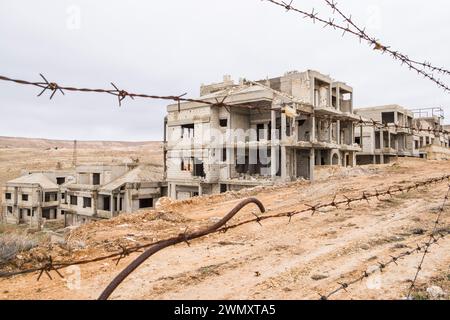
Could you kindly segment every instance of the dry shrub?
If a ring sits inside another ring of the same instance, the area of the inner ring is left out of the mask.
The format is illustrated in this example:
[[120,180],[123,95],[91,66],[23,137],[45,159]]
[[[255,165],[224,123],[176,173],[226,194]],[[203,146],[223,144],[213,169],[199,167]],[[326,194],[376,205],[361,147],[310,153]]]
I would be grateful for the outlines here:
[[0,264],[6,263],[13,259],[18,253],[22,252],[27,251],[38,245],[37,240],[32,238],[29,236],[21,234],[7,233],[5,234],[0,234]]

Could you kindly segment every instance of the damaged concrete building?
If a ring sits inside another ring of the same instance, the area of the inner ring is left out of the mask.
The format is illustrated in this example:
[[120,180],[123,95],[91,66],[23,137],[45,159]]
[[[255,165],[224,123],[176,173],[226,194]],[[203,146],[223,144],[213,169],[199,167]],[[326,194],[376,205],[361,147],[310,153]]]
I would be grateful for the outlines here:
[[130,213],[143,208],[153,208],[156,201],[161,195],[161,179],[151,166],[131,164],[123,164],[121,165],[81,165],[76,168],[75,179],[61,186],[61,209],[64,213],[66,225],[78,225],[89,221],[110,218],[114,217],[122,213]]
[[[357,153],[357,165],[372,164],[380,164],[389,163],[393,159],[399,157],[418,157],[427,158],[427,147],[432,146],[440,146],[444,148],[449,148],[449,135],[441,130],[445,130],[442,125],[443,117],[443,111],[438,115],[434,114],[430,116],[426,115],[426,111],[433,110],[432,113],[441,108],[419,109],[411,110],[398,105],[387,105],[383,106],[379,106],[355,109],[356,114],[360,116],[366,122],[374,121],[385,125],[385,127],[366,123],[362,125],[358,125],[355,132],[355,140],[361,147],[362,151]],[[415,130],[413,129],[423,129],[423,131]]]
[[[352,166],[356,164],[356,152],[361,150],[354,142],[354,124],[360,119],[353,113],[353,89],[344,83],[335,81],[331,78],[316,71],[309,70],[305,72],[290,72],[280,77],[253,82],[242,79],[238,83],[234,83],[229,76],[225,76],[223,82],[200,86],[200,99],[211,103],[190,102],[168,105],[167,110],[168,114],[165,119],[164,148],[164,170],[170,198],[181,199],[204,194],[212,194],[260,185],[271,185],[275,183],[292,181],[300,178],[314,180],[314,166],[327,165]],[[225,100],[226,105],[216,103]]]
[[387,105],[385,106],[380,106],[355,109],[356,114],[366,121],[375,121],[388,127],[381,127],[368,124],[364,125],[359,125],[355,132],[356,142],[360,144],[362,151],[357,153],[357,164],[378,164],[389,163],[391,159],[400,156],[419,157],[419,149],[417,146],[418,137],[414,136],[410,130],[402,127],[413,127],[413,112],[399,105]]
[[23,172],[21,176],[15,179],[8,181],[4,189],[2,202],[3,206],[2,210],[4,222],[14,224],[28,224],[32,227],[37,227],[42,218],[52,220],[65,218],[59,209],[59,205],[60,197],[59,193],[60,185],[66,182],[73,176],[73,171],[56,171],[29,171]]
[[111,218],[122,213],[130,213],[143,208],[153,208],[156,202],[161,196],[162,177],[159,171],[152,166],[144,165],[133,164],[107,165],[80,165],[71,171],[27,172],[22,176],[7,183],[5,189],[3,202],[3,216],[6,217],[6,222],[15,224],[28,223],[34,227],[40,226],[43,220],[64,220],[64,226],[81,224],[90,221]]

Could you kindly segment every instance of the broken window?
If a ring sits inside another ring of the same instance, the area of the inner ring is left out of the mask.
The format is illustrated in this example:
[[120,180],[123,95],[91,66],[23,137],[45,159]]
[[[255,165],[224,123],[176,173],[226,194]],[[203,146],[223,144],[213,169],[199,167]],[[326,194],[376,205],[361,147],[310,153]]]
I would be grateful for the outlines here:
[[393,112],[382,112],[382,122],[383,124],[394,123],[395,121],[395,113]]
[[227,154],[226,150],[227,152],[226,148],[223,148],[222,151],[222,161],[225,162],[227,161]]
[[10,206],[7,207],[7,212],[10,214],[12,214],[13,210],[14,209]]
[[104,196],[103,199],[103,210],[108,211],[110,210],[110,203],[111,199],[110,196]]
[[203,161],[199,159],[195,158],[194,161],[194,167],[193,176],[201,177],[205,177],[204,166]]
[[193,169],[192,158],[182,158],[181,161],[181,171],[192,171]]
[[228,123],[228,119],[220,119],[219,122],[220,127],[227,127]]
[[93,185],[100,185],[100,173],[93,173]]
[[57,201],[57,194],[55,193],[45,193],[44,200],[46,202]]
[[22,194],[22,201],[28,201],[29,197],[28,194]]
[[194,138],[194,124],[186,124],[181,126],[181,138],[186,139],[190,138]]
[[140,210],[142,208],[149,208],[153,207],[153,198],[146,198],[142,199],[139,199],[139,206]]
[[50,209],[43,209],[42,213],[42,217],[48,219],[50,219]]
[[77,196],[70,196],[70,204],[73,205],[77,205],[77,198],[78,200]]
[[264,124],[257,124],[257,129],[256,127],[257,133],[256,131],[257,137],[257,141],[259,141],[264,138]]
[[220,184],[220,193],[224,193],[227,192],[227,185],[225,184]]
[[91,207],[91,203],[92,201],[90,197],[83,197],[83,208],[89,208]]
[[11,198],[11,193],[5,193],[5,198],[6,200],[10,200]]
[[361,144],[361,138],[359,137],[355,137],[355,143],[359,145]]
[[56,180],[58,185],[61,185],[65,183],[65,177],[57,177]]

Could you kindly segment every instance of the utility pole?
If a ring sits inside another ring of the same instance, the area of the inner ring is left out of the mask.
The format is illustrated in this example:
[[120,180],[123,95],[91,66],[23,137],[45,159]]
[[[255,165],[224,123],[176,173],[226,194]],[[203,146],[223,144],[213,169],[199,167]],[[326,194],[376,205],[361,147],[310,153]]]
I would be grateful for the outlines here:
[[72,166],[75,167],[76,167],[77,161],[77,140],[74,140],[73,153],[73,157]]

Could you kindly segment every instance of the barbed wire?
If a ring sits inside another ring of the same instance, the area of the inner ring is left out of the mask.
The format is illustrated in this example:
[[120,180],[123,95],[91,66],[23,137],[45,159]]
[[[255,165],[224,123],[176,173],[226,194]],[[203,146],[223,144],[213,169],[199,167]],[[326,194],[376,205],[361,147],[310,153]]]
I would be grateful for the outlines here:
[[[381,46],[380,44],[382,50],[384,50],[392,55],[394,59],[398,59],[402,61],[406,61],[407,60],[411,63],[431,70],[445,75],[450,75],[450,71],[442,67],[437,67],[433,66],[430,62],[424,61],[426,62],[421,62],[411,59],[406,55],[394,50],[389,46]],[[327,4],[327,5],[331,7],[334,13],[336,12],[343,18],[345,22],[354,27],[357,32],[361,35],[361,39],[368,41],[372,45],[374,37],[369,36],[366,32],[365,28],[358,27],[354,21],[351,16],[344,14],[342,10],[337,7],[338,3],[333,0],[324,0]]]
[[36,96],[40,97],[47,90],[51,92],[50,97],[51,100],[58,91],[65,95],[64,91],[91,93],[100,93],[113,95],[117,97],[119,106],[121,106],[123,101],[126,97],[130,97],[131,99],[138,98],[144,98],[158,100],[169,100],[178,103],[179,108],[181,102],[190,102],[204,104],[211,106],[224,107],[242,107],[250,109],[256,109],[273,110],[270,108],[266,108],[244,104],[229,104],[224,101],[229,97],[225,96],[220,102],[217,98],[214,102],[202,99],[194,99],[185,97],[187,93],[175,96],[176,95],[154,95],[150,94],[134,93],[118,88],[115,84],[110,82],[114,89],[88,88],[58,85],[56,82],[49,82],[41,73],[40,75],[44,82],[36,82],[25,80],[15,79],[0,75],[0,80],[16,83],[18,84],[35,86],[44,89]]
[[[313,8],[311,12],[304,11],[293,6],[293,0],[288,3],[283,1],[271,0],[262,0],[286,9],[287,12],[292,11],[301,14],[305,18],[309,18],[315,23],[316,21],[323,24],[324,28],[329,27],[342,31],[342,37],[346,34],[350,34],[356,37],[361,41],[366,41],[373,49],[381,52],[390,54],[394,59],[400,61],[402,65],[405,64],[409,69],[414,71],[418,74],[431,81],[446,92],[450,92],[450,87],[440,79],[436,78],[433,73],[430,73],[416,66],[419,65],[446,75],[450,74],[449,71],[443,68],[435,67],[427,62],[421,63],[411,59],[406,55],[399,52],[395,51],[384,45],[382,45],[378,39],[369,37],[363,28],[362,30],[354,24],[351,18],[344,15],[347,25],[341,25],[335,22],[335,20],[330,18],[327,20],[319,16],[317,11]],[[337,9],[335,2],[332,6]]]
[[[115,89],[100,89],[80,87],[66,86],[59,85],[54,82],[49,82],[44,75],[40,74],[44,82],[36,82],[25,80],[15,79],[0,75],[0,80],[25,85],[35,86],[44,89],[36,96],[40,97],[48,90],[51,92],[50,97],[51,100],[57,92],[61,92],[61,94],[65,95],[64,91],[68,91],[88,93],[100,93],[113,95],[117,97],[120,107],[122,102],[126,97],[135,98],[142,98],[166,100],[170,100],[178,103],[179,110],[181,102],[191,102],[205,104],[211,106],[230,108],[243,108],[270,111],[280,111],[280,108],[265,107],[255,106],[247,104],[232,104],[224,102],[229,98],[226,94],[220,101],[216,97],[215,102],[202,99],[185,98],[186,93],[178,96],[170,95],[154,95],[138,93],[133,93],[119,89],[114,83],[110,83]],[[385,128],[392,127],[398,129],[405,129],[410,131],[410,133],[418,132],[439,133],[450,134],[450,131],[442,129],[442,125],[440,129],[432,128],[422,128],[411,126],[403,126],[396,124],[386,124],[373,120],[364,120],[360,116],[360,120],[352,119],[349,121],[356,122],[361,125],[373,125],[379,128]],[[341,118],[337,116],[323,115],[315,114],[313,110],[311,114],[298,109],[298,113],[316,117],[314,118],[329,120]],[[265,88],[264,85],[249,80],[245,80],[248,85],[258,85]],[[271,89],[281,95],[285,95],[277,90]],[[299,104],[307,106],[312,106],[303,102]]]
[[435,221],[433,229],[430,235],[430,237],[428,241],[425,245],[424,251],[420,262],[418,266],[414,277],[409,289],[408,294],[408,298],[410,299],[411,298],[411,294],[415,286],[419,274],[422,269],[423,264],[427,254],[429,253],[429,249],[431,245],[435,243],[435,239],[434,236],[436,232],[439,225],[442,214],[444,211],[446,203],[448,200],[450,193],[450,184],[447,193],[444,198],[444,200],[438,211],[439,211]]
[[[374,188],[372,192],[366,191],[362,192],[359,196],[353,197],[342,195],[343,200],[337,200],[337,194],[330,203],[312,205],[308,204],[303,204],[306,208],[299,210],[288,211],[267,215],[258,215],[254,214],[255,218],[247,219],[232,225],[227,225],[227,222],[232,218],[245,206],[250,203],[255,203],[259,207],[261,212],[265,212],[264,206],[258,199],[252,198],[243,200],[237,205],[223,218],[217,223],[212,226],[202,230],[189,233],[187,227],[184,233],[179,234],[178,236],[149,243],[127,247],[120,244],[120,251],[94,258],[74,261],[55,261],[52,256],[44,257],[42,264],[37,267],[9,272],[0,272],[0,278],[9,278],[14,276],[28,274],[38,272],[38,282],[44,273],[52,280],[50,272],[55,271],[60,277],[64,277],[58,271],[70,266],[87,264],[112,259],[118,263],[122,259],[134,253],[140,252],[144,249],[148,249],[138,257],[139,265],[134,265],[133,270],[148,258],[149,251],[153,254],[169,246],[184,242],[189,245],[189,240],[199,238],[216,233],[225,233],[230,230],[246,225],[256,223],[260,224],[266,220],[280,218],[288,218],[289,224],[294,216],[304,213],[310,213],[314,216],[322,209],[331,207],[338,208],[342,205],[349,207],[353,204],[359,202],[368,202],[373,199],[382,200],[381,197],[386,196],[392,197],[397,194],[408,192],[430,185],[439,183],[446,180],[450,181],[450,174],[427,179],[421,181],[413,182],[405,186],[400,186],[396,185],[390,186],[384,191],[380,191]],[[127,268],[127,272],[124,278],[124,273],[121,273],[121,281],[116,278],[113,281],[108,296],[132,270]],[[143,255],[147,257],[143,259]]]
[[402,259],[415,253],[419,253],[423,251],[424,253],[420,263],[417,268],[417,272],[411,285],[410,290],[408,294],[408,298],[410,298],[411,292],[417,279],[418,274],[422,267],[423,262],[427,253],[429,253],[429,249],[433,244],[437,244],[440,240],[446,237],[449,233],[440,233],[438,238],[436,234],[438,224],[446,202],[448,199],[450,191],[450,183],[442,205],[439,210],[439,214],[435,222],[434,227],[430,233],[430,237],[428,241],[423,245],[419,245],[414,249],[403,252],[395,256],[390,256],[391,259],[385,262],[378,262],[378,266],[374,268],[370,271],[365,271],[358,277],[350,281],[346,282],[338,282],[339,285],[340,286],[325,295],[320,295],[320,300],[328,300],[332,296],[342,291],[346,291],[351,286],[359,283],[370,276],[379,271],[381,272],[385,270],[388,266],[393,264],[398,265],[398,260]]

